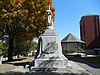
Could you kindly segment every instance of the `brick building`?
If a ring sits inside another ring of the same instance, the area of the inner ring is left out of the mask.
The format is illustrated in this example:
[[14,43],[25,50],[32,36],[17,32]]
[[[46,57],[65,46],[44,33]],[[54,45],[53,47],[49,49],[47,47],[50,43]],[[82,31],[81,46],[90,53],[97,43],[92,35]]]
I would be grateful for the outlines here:
[[86,49],[89,49],[100,48],[100,19],[99,15],[90,15],[88,16],[82,16],[80,22],[80,30],[81,40],[85,41],[86,43],[86,47],[85,45]]

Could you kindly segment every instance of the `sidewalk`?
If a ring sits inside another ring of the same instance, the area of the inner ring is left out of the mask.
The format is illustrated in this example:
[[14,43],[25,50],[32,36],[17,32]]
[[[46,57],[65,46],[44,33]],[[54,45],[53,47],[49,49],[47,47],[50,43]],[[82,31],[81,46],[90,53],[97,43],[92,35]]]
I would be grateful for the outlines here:
[[53,75],[93,75],[91,74],[81,67],[74,62],[69,60],[68,63],[69,61],[69,66],[65,69],[57,69],[56,71],[50,72],[38,72],[40,71],[36,72],[33,70],[30,72],[28,72],[30,71],[22,66],[18,66],[8,72],[4,73],[4,75],[48,75],[46,74]]

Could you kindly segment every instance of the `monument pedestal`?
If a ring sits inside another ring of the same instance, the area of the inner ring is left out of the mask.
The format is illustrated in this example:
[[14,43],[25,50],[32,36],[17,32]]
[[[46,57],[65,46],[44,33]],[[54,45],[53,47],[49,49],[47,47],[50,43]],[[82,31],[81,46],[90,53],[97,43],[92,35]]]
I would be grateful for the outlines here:
[[63,55],[62,50],[61,43],[59,38],[56,32],[55,33],[55,29],[50,29],[52,28],[48,27],[43,34],[43,35],[40,36],[38,44],[39,46],[38,45],[38,50],[36,51],[38,51],[36,56],[35,63],[35,68],[46,68],[47,70],[47,68],[51,69],[56,68],[66,68],[66,67],[68,64],[68,59]]
[[49,59],[36,59],[35,63],[35,67],[38,68],[66,68],[67,67],[68,59],[66,62],[66,59],[60,59],[62,58],[54,59],[56,58],[53,58]]

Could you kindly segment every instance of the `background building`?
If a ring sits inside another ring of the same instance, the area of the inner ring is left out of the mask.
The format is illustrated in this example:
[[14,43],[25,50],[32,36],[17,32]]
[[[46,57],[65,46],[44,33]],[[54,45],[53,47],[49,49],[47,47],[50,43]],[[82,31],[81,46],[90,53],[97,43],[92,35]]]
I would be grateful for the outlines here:
[[90,16],[85,16],[81,17],[80,24],[80,30],[81,40],[85,41],[86,43],[86,47],[85,45],[86,49],[89,49],[100,48],[100,20],[99,15],[88,15]]
[[62,39],[61,43],[63,52],[64,54],[76,52],[79,53],[77,52],[82,52],[84,48],[84,43],[86,43],[80,40],[75,36],[73,34],[69,33],[64,39]]

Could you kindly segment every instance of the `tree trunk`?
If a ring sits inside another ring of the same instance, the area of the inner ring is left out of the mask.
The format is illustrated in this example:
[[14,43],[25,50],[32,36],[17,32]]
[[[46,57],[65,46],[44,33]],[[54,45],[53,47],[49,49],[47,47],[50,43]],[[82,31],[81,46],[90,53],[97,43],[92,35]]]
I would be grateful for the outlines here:
[[13,52],[13,38],[11,38],[10,37],[9,42],[8,55],[8,61],[12,61],[14,59],[12,58]]
[[2,65],[3,56],[0,56],[0,65]]

